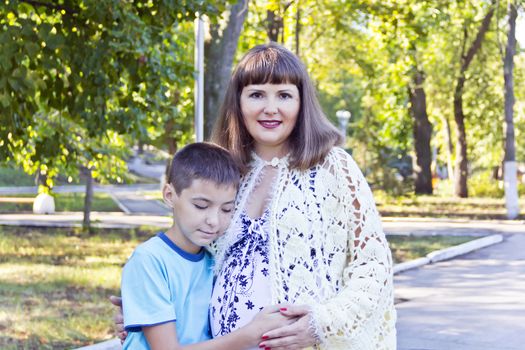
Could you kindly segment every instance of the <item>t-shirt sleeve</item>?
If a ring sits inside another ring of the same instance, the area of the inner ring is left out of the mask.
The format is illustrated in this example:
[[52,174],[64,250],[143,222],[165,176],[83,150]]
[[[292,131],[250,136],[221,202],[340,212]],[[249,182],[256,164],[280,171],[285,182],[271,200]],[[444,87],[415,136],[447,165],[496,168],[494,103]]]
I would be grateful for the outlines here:
[[132,255],[125,265],[122,273],[121,290],[123,305],[124,325],[126,330],[131,331],[140,331],[142,326],[149,326],[174,321],[176,320],[175,307],[166,277],[164,264],[151,253],[143,250],[137,249]]

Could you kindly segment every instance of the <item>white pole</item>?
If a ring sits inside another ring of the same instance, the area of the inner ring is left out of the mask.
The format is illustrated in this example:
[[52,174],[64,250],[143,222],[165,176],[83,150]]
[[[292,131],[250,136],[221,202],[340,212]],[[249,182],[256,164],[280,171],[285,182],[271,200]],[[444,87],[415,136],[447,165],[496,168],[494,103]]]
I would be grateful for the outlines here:
[[197,72],[197,78],[195,82],[194,94],[195,114],[194,129],[195,127],[195,141],[200,142],[204,140],[203,126],[204,122],[203,114],[204,84],[204,22],[198,13],[198,17],[195,21],[195,69]]

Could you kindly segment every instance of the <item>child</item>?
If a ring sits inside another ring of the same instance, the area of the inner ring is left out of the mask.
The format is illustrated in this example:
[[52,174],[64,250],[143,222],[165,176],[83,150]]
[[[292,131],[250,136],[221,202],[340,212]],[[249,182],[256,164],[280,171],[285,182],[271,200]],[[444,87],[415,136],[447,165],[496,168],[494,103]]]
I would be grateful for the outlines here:
[[278,307],[265,309],[250,324],[227,336],[210,341],[208,311],[213,281],[211,255],[203,248],[225,232],[230,222],[240,177],[238,166],[224,148],[208,143],[196,143],[184,147],[174,156],[168,173],[167,182],[163,189],[163,199],[173,210],[174,225],[165,232],[161,233],[138,246],[124,267],[121,284],[125,325],[128,335],[124,344],[124,349],[243,349],[257,346],[264,332],[288,323],[285,317],[280,315]]

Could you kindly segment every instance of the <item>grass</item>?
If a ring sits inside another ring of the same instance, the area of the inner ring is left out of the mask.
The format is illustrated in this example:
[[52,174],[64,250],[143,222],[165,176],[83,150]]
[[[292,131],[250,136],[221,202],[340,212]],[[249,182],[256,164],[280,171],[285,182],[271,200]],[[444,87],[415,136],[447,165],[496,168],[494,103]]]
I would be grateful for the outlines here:
[[[85,193],[57,193],[53,195],[55,198],[55,207],[57,212],[68,212],[83,211]],[[13,202],[9,202],[9,198],[34,198],[34,194],[12,194],[1,197],[8,202],[0,202],[0,213],[13,213],[32,212],[33,203],[20,203],[13,200]],[[95,192],[93,198],[92,211],[111,212],[121,211],[117,204],[113,200],[109,194],[105,193]]]
[[414,236],[410,235],[406,236],[396,235],[391,235],[387,237],[392,254],[394,263],[398,263],[411,260],[425,256],[430,252],[465,243],[479,237],[465,236]]
[[[35,176],[26,174],[24,171],[19,168],[0,167],[0,187],[35,186]],[[134,173],[130,172],[124,175],[124,184],[147,184],[158,183],[158,180],[147,177],[144,177]],[[66,185],[74,185],[85,184],[85,179],[78,179],[69,183],[66,176],[65,178],[59,177],[55,182],[55,186]]]
[[120,277],[121,267],[135,246],[141,241],[154,234],[154,231],[108,230],[98,230],[94,236],[84,235],[74,229],[51,229],[16,227],[0,227],[0,303],[2,307],[0,313],[0,349],[69,349],[105,340],[113,337],[113,326],[112,315],[114,311],[107,298],[112,294],[119,294]]
[[[8,350],[23,349],[68,349],[104,341],[114,336],[112,316],[115,308],[108,301],[109,295],[119,294],[120,276],[122,266],[136,245],[155,234],[156,228],[147,227],[134,230],[121,230],[95,229],[95,235],[82,234],[79,229],[11,227],[0,226],[0,329],[0,348]],[[464,242],[472,237],[414,237],[388,236],[395,262],[422,256],[433,250]]]
[[11,168],[0,167],[0,187],[7,186],[35,186],[35,180],[34,176],[27,175],[26,173],[19,169]]
[[[457,218],[477,220],[506,220],[506,215],[505,202],[503,198],[461,198],[424,195],[417,196],[413,195],[395,197],[376,190],[374,194],[377,203],[378,209],[383,216],[418,217],[449,218]],[[520,199],[520,207],[525,209],[525,199]],[[522,213],[517,219],[525,220],[525,214]]]

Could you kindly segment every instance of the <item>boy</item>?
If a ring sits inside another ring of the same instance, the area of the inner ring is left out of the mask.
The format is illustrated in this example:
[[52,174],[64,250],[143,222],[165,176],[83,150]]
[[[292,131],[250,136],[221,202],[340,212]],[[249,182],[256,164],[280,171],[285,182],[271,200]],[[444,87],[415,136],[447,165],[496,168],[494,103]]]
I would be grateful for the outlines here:
[[234,207],[234,203],[240,178],[239,169],[227,151],[220,147],[209,143],[194,143],[183,148],[173,158],[167,176],[167,182],[163,189],[164,202],[173,209],[174,225],[164,233],[160,233],[137,247],[123,269],[121,288],[125,325],[128,335],[124,343],[124,349],[245,349],[257,346],[264,332],[288,323],[284,316],[280,316],[278,310],[264,310],[247,326],[227,336],[209,340],[208,307],[212,289],[213,278],[211,269],[212,259],[209,253],[203,248],[224,233],[230,222]]

